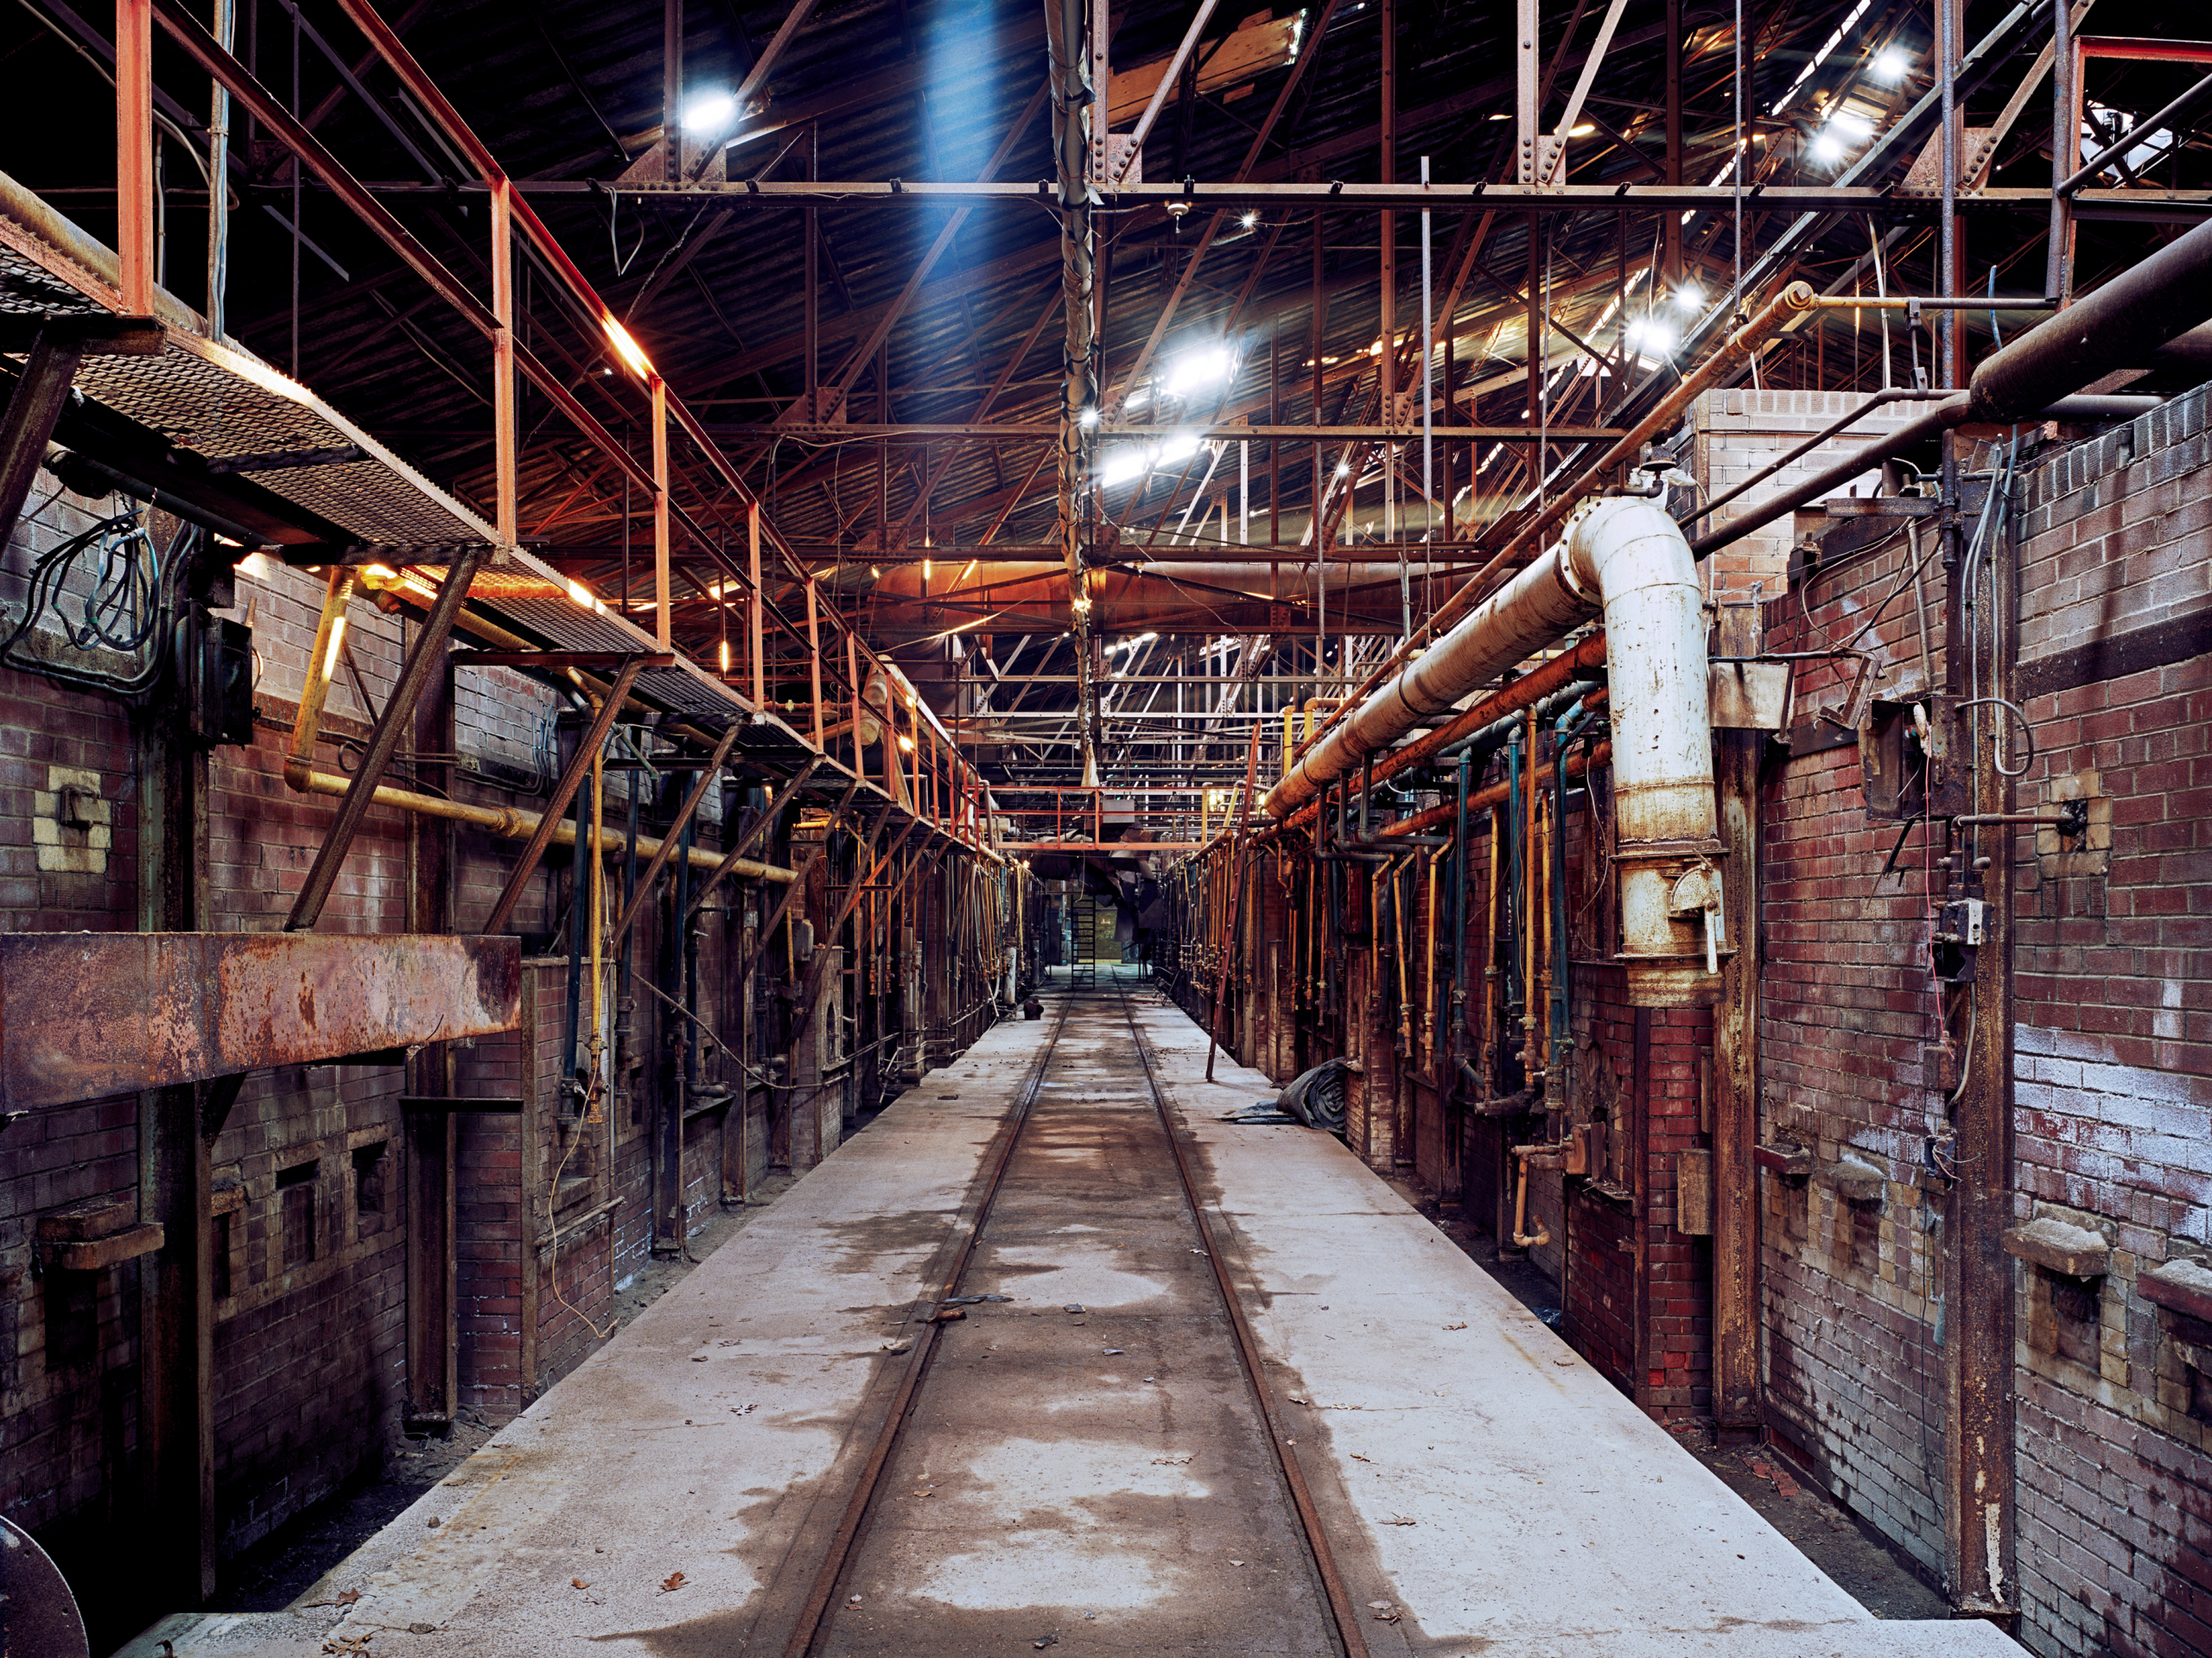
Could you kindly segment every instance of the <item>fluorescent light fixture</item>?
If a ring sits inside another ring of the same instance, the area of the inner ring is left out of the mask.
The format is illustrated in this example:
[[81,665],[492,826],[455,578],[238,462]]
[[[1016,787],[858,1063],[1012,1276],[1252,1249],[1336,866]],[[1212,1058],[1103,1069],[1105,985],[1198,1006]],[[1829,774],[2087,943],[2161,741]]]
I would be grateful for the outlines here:
[[1166,388],[1170,396],[1184,397],[1228,378],[1234,368],[1234,357],[1225,346],[1217,346],[1190,352],[1177,360],[1168,370]]
[[1864,143],[1873,135],[1873,124],[1864,117],[1848,110],[1839,108],[1831,116],[1827,123],[1827,131],[1842,143],[1851,144]]
[[1128,393],[1123,400],[1123,408],[1135,409],[1141,406],[1148,401],[1151,395],[1151,389],[1149,385],[1137,387]]
[[1585,123],[1575,126],[1569,130],[1568,137],[1580,137],[1591,136],[1596,132],[1595,124]]
[[1881,51],[1874,59],[1870,67],[1874,79],[1885,85],[1895,85],[1904,79],[1910,68],[1910,61],[1905,54],[1894,47]]
[[737,112],[734,98],[728,92],[715,92],[697,94],[686,102],[681,121],[684,130],[696,137],[705,136],[728,130]]
[[719,650],[720,671],[727,676],[731,671],[731,655],[729,643],[726,638],[720,642]]
[[1810,155],[1815,161],[1830,163],[1841,160],[1843,154],[1843,148],[1834,137],[1824,133],[1814,140],[1810,147]]
[[622,324],[610,314],[602,319],[602,327],[615,351],[635,373],[645,375],[651,373],[651,362],[642,348]]

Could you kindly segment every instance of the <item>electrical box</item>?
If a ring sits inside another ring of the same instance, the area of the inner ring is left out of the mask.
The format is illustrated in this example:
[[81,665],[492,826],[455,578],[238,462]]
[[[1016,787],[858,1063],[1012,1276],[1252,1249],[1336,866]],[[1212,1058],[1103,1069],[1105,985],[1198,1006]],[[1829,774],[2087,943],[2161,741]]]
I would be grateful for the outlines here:
[[1985,901],[1976,899],[1963,899],[1945,903],[1939,912],[1932,943],[1932,969],[1935,978],[1950,983],[1970,983],[1975,977],[1979,948],[1984,941]]
[[245,624],[215,616],[194,606],[176,633],[176,682],[186,708],[189,729],[197,740],[211,746],[251,744],[253,735],[253,650],[251,629]]

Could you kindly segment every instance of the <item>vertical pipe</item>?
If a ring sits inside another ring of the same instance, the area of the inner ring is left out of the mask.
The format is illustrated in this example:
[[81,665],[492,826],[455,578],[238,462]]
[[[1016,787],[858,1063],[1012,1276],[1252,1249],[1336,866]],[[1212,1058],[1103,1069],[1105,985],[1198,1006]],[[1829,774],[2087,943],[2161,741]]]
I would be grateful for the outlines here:
[[658,372],[651,374],[651,432],[654,492],[653,509],[655,575],[656,638],[664,651],[672,647],[672,612],[671,589],[671,536],[666,389]]
[[2048,237],[2044,292],[2047,299],[2063,302],[2070,289],[2067,257],[2070,235],[2070,202],[2059,188],[2075,169],[2079,159],[2078,121],[2074,117],[2073,77],[2075,73],[2075,52],[2071,34],[2070,4],[2065,0],[2054,0],[2052,79],[2052,196]]
[[518,538],[518,429],[515,372],[514,304],[511,183],[502,177],[491,186],[489,214],[492,308],[497,327],[493,338],[493,384],[496,524],[502,543],[512,547]]
[[[1396,378],[1396,268],[1395,214],[1387,210],[1380,214],[1379,304],[1381,346],[1378,366],[1381,417],[1385,426],[1399,425]],[[1381,0],[1380,70],[1380,171],[1382,184],[1395,183],[1396,115],[1395,0]],[[1385,540],[1395,540],[1398,527],[1395,519],[1397,445],[1387,439],[1383,447],[1383,514]],[[1404,591],[1402,567],[1402,608],[1406,609],[1404,633],[1410,636],[1409,600]]]
[[[1955,62],[1959,34],[1958,0],[1935,0],[1936,53],[1938,60],[1941,118],[1940,167],[1941,209],[1938,295],[1947,299],[1956,297],[1960,250],[1956,200],[1959,180],[1959,128],[1955,94]],[[1940,385],[1949,390],[1962,379],[1957,348],[1961,338],[1955,311],[1947,306],[1939,314]],[[2055,10],[2063,10],[2069,0],[2055,0]]]
[[[1682,118],[1681,0],[1666,0],[1664,25],[1665,46],[1665,107],[1664,182],[1671,187],[1681,184]],[[1670,295],[1679,290],[1683,278],[1681,215],[1671,211],[1660,214],[1664,249],[1665,289]]]
[[680,182],[683,177],[682,125],[683,15],[683,0],[664,0],[664,46],[663,126],[664,178],[670,183]]
[[[1324,421],[1324,388],[1323,345],[1325,314],[1324,276],[1323,209],[1315,207],[1312,226],[1310,314],[1311,423],[1318,428]],[[1325,482],[1322,445],[1317,438],[1313,448],[1308,534],[1313,556],[1316,626],[1314,639],[1317,689],[1321,680],[1326,641],[1326,572],[1321,527]]]
[[[760,546],[760,508],[757,499],[747,505],[750,592],[748,605],[753,701],[755,710],[765,708],[766,697],[764,653],[763,612],[765,604]],[[810,582],[810,599],[813,591]]]
[[[816,422],[828,417],[819,404],[818,208],[810,205],[803,209],[804,261],[804,378],[806,417]],[[818,122],[809,123],[807,139],[806,177],[810,183],[818,179]]]
[[[1434,540],[1433,503],[1433,332],[1432,276],[1432,213],[1425,207],[1421,214],[1421,391],[1422,439],[1421,485],[1424,532],[1422,541]],[[1425,187],[1429,182],[1430,158],[1424,155],[1420,161],[1420,181]]]
[[153,313],[155,289],[153,141],[151,68],[151,0],[118,0],[117,13],[116,119],[118,153],[118,250],[122,305],[126,314],[144,316]]
[[819,633],[819,610],[817,586],[815,577],[810,573],[806,579],[806,597],[812,719],[812,743],[817,753],[823,749],[823,712],[821,652]]
[[[226,294],[229,222],[227,180],[228,176],[230,96],[227,88],[219,80],[212,85],[209,119],[208,174],[210,183],[206,308],[210,339],[219,342],[226,338],[225,302]],[[235,49],[236,0],[213,0],[213,33],[217,44],[226,53]]]

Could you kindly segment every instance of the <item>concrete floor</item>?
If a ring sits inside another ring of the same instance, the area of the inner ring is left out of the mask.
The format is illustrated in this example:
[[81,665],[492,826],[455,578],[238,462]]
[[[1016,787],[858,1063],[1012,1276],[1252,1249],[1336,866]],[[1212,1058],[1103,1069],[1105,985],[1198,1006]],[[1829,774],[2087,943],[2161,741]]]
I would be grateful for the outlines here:
[[[935,1293],[990,1143],[1053,1021],[1003,1025],[901,1100],[284,1613],[170,1618],[126,1649],[135,1658],[226,1655],[692,1654],[778,1651],[895,1386],[915,1300]],[[1510,1658],[2001,1654],[2014,1648],[1988,1626],[1874,1619],[1334,1140],[1300,1128],[1230,1126],[1218,1117],[1273,1090],[1224,1058],[1204,1083],[1204,1038],[1176,1008],[1129,987],[1170,1102],[1196,1142],[1202,1187],[1270,1368],[1372,1651]],[[1014,1295],[945,1331],[837,1600],[824,1650],[845,1653],[1325,1653],[1334,1647],[1325,1617],[1150,1109],[1116,995],[1080,1001],[963,1287]]]

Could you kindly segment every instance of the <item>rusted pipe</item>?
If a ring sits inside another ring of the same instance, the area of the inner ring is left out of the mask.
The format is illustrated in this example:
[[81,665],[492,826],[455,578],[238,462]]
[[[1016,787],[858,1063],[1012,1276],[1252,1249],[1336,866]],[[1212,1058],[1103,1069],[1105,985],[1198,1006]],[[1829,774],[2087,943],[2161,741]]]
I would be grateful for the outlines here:
[[1499,575],[1519,568],[1524,555],[1561,523],[1610,468],[1637,456],[1643,445],[1668,427],[1694,400],[1740,361],[1751,355],[1778,325],[1814,308],[1817,295],[1808,283],[1792,282],[1723,342],[1657,404],[1570,483],[1563,486],[1552,505],[1538,511],[1482,569],[1463,584],[1356,689],[1354,696],[1368,696],[1415,648],[1467,613]]
[[1514,1147],[1514,1155],[1519,1166],[1512,1242],[1517,1248],[1529,1250],[1548,1245],[1552,1241],[1547,1227],[1540,1217],[1534,1234],[1526,1231],[1526,1211],[1530,1156],[1539,1149],[1532,1147]]
[[[527,840],[538,828],[541,815],[513,808],[478,806],[381,785],[373,791],[372,804],[481,828],[501,838]],[[741,858],[729,871],[738,877],[787,885],[796,880],[795,870]],[[350,786],[352,778],[309,770],[293,787],[302,792],[342,797]],[[596,835],[602,857],[626,849],[626,836],[603,829]],[[721,865],[721,853],[695,847],[689,854],[692,867],[711,870]],[[579,840],[574,823],[564,819],[555,826],[550,844],[575,847]],[[638,852],[651,856],[661,849],[660,839],[641,835],[636,842]]]

